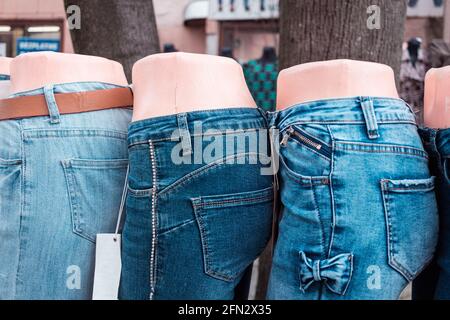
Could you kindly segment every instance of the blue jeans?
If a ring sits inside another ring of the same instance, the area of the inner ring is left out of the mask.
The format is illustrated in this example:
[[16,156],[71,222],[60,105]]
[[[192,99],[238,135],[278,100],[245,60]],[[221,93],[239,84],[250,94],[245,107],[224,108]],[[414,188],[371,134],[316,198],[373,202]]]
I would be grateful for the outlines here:
[[0,74],[0,81],[9,80],[10,80],[10,76],[6,75]]
[[271,125],[280,129],[280,172],[281,200],[283,207],[268,294],[268,299],[310,300],[397,299],[403,290],[427,265],[433,257],[437,241],[438,221],[436,200],[434,191],[435,181],[428,170],[428,156],[424,149],[417,131],[413,113],[402,100],[361,97],[360,98],[329,100],[305,103],[271,115]]
[[450,129],[443,130],[425,129],[421,129],[420,133],[426,149],[430,156],[430,169],[433,174],[437,176],[437,186],[436,191],[437,195],[440,219],[440,233],[438,251],[436,257],[436,263],[431,267],[414,283],[413,298],[418,300],[427,299],[450,300]]
[[54,92],[70,92],[106,89],[113,86],[97,83],[80,83],[54,86],[28,92],[19,95],[45,94],[48,104],[50,116],[0,121],[0,299],[38,300],[43,299],[91,299],[95,252],[96,233],[114,232],[128,163],[127,140],[127,127],[131,119],[131,110],[119,109],[69,115],[60,115],[54,99]]
[[265,248],[271,235],[273,196],[273,176],[262,174],[262,169],[268,162],[266,121],[258,109],[238,109],[195,112],[145,120],[132,123],[129,128],[129,146],[130,170],[122,248],[122,274],[119,298],[127,300],[184,300],[233,299],[235,288],[247,269]]

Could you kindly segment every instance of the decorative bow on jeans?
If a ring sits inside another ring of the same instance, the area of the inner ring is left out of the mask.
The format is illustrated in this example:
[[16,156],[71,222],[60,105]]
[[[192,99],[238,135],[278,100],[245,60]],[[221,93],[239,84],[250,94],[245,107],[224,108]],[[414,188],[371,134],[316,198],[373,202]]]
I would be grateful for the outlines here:
[[308,258],[304,252],[300,252],[300,289],[304,292],[315,282],[323,282],[328,289],[337,294],[344,296],[351,279],[353,268],[353,254],[342,254],[330,259],[314,261]]

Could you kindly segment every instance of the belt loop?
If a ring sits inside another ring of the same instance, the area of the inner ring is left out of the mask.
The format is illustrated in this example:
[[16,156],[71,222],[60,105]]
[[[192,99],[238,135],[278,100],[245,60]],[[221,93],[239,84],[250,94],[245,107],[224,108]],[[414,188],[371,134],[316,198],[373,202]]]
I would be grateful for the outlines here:
[[53,124],[59,124],[60,122],[60,113],[55,99],[54,92],[54,85],[51,84],[44,87],[44,94],[48,109],[50,117],[50,123]]
[[183,157],[191,155],[193,153],[192,148],[192,143],[188,125],[187,117],[187,113],[177,114],[177,119],[179,130],[180,137],[182,145],[182,149]]
[[360,97],[361,106],[364,116],[367,128],[368,135],[369,139],[373,139],[372,140],[380,138],[379,130],[378,129],[378,125],[375,113],[373,100],[369,97]]

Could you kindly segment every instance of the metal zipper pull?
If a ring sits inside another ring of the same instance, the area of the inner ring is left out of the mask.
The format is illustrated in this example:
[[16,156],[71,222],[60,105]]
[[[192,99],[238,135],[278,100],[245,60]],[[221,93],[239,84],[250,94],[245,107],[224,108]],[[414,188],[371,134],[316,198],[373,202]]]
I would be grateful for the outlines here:
[[281,142],[281,146],[286,147],[287,145],[287,143],[289,139],[292,135],[294,132],[294,130],[291,126],[286,132],[283,137],[283,138]]

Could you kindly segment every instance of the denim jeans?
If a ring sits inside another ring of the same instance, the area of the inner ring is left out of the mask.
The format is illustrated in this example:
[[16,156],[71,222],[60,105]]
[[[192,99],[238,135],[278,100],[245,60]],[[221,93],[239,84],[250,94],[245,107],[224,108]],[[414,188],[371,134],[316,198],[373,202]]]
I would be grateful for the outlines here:
[[278,240],[275,251],[268,295],[268,299],[309,300],[398,299],[403,290],[426,266],[433,257],[437,241],[438,221],[436,198],[434,193],[435,181],[428,170],[428,156],[424,149],[418,134],[413,113],[402,100],[362,97],[357,98],[329,100],[305,103],[271,115],[271,125],[280,129],[280,179],[282,210]]
[[118,109],[68,115],[60,115],[54,99],[54,93],[107,89],[113,86],[99,83],[75,83],[47,87],[17,95],[28,95],[45,94],[48,104],[50,116],[0,121],[0,299],[38,300],[43,299],[91,299],[95,252],[96,233],[114,232],[128,163],[127,140],[127,127],[131,119],[131,110]]
[[450,129],[441,130],[427,129],[421,129],[420,133],[426,149],[430,156],[430,169],[433,174],[437,176],[437,186],[436,191],[438,202],[441,229],[440,232],[438,249],[436,257],[436,263],[431,267],[414,283],[413,298],[418,300],[427,299],[450,300]]
[[10,76],[6,75],[0,74],[0,81],[9,80],[10,80]]
[[130,167],[122,248],[122,274],[119,298],[126,300],[169,300],[176,299],[197,300],[234,299],[234,290],[248,267],[262,252],[271,236],[273,196],[273,176],[261,171],[268,162],[267,149],[267,122],[258,109],[239,108],[188,113],[144,120],[132,123],[129,128],[129,147]]

